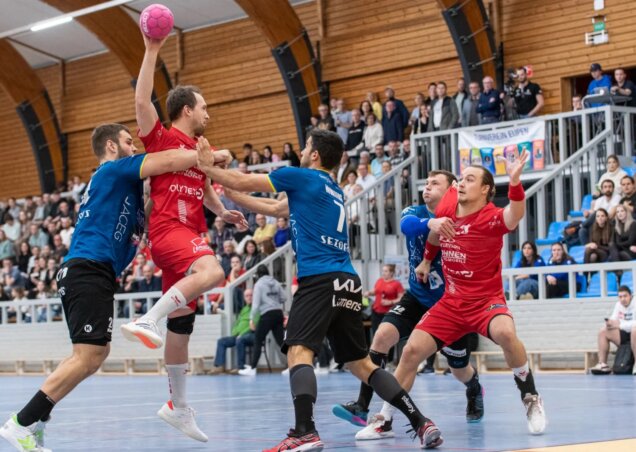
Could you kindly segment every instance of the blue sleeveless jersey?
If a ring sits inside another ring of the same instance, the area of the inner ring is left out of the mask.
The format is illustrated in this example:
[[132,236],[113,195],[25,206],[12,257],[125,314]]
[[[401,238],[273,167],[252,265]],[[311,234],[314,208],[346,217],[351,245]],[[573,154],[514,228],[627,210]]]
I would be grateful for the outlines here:
[[83,258],[111,265],[118,276],[134,258],[139,240],[144,230],[143,182],[140,173],[146,155],[142,154],[103,163],[98,168],[90,180],[82,197],[78,218],[72,238],[70,249],[64,261],[76,258]]
[[[424,250],[428,234],[412,235],[410,236],[405,234],[408,252],[409,268],[409,288],[407,291],[412,295],[424,306],[431,307],[442,297],[445,287],[441,261],[441,253],[439,253],[432,263],[428,282],[425,284],[417,280],[415,269],[422,262],[423,258]],[[410,214],[421,219],[434,218],[434,215],[428,210],[426,206],[412,206],[405,208],[402,212],[401,219]]]
[[343,192],[326,171],[306,168],[284,167],[271,173],[268,178],[276,192],[286,192],[288,197],[292,245],[297,257],[298,278],[334,272],[343,272],[356,274],[351,262],[349,253],[347,221],[345,216],[344,197]]

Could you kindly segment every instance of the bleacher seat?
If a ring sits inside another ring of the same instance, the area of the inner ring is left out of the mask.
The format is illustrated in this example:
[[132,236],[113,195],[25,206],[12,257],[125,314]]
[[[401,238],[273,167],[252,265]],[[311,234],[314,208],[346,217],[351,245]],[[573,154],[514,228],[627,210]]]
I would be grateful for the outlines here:
[[629,166],[627,167],[623,167],[623,169],[629,176],[634,177],[634,174],[636,174],[636,167],[634,166]]
[[591,194],[587,194],[583,197],[581,205],[581,210],[576,211],[572,209],[569,213],[569,216],[572,218],[580,219],[584,217],[584,210],[590,210],[593,198],[592,200],[592,196]]
[[551,252],[551,248],[546,248],[541,251],[540,254],[544,261],[546,265],[549,265],[548,262],[550,259],[552,254]]
[[520,250],[516,250],[513,255],[512,258],[511,263],[511,267],[514,267],[521,259],[522,255],[522,251]]
[[584,262],[585,246],[572,246],[569,251],[569,255],[574,259],[577,264],[583,264]]
[[563,232],[565,228],[570,222],[568,221],[563,221],[561,222],[554,222],[550,223],[548,230],[547,237],[538,239],[536,241],[537,246],[551,245],[560,241],[563,236]]
[[632,293],[634,292],[633,275],[634,274],[630,271],[626,271],[628,272],[623,273],[622,278],[621,276],[620,284],[628,287],[631,289]]
[[[577,297],[587,298],[592,297],[601,297],[601,286],[600,271],[592,275],[589,286],[585,292],[581,291],[582,292],[577,293]],[[606,272],[607,284],[607,296],[616,296],[618,293],[618,279],[615,273],[611,272]]]

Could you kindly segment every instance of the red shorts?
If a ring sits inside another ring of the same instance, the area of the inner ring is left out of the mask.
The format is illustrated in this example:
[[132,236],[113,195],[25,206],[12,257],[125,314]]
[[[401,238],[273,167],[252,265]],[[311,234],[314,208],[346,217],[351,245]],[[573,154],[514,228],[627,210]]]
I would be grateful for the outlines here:
[[464,301],[445,294],[430,310],[429,308],[415,328],[426,332],[443,342],[444,346],[451,344],[467,334],[475,332],[485,337],[489,337],[488,328],[492,319],[499,315],[506,315],[512,318],[512,314],[508,308],[503,295],[480,300]]
[[[214,256],[214,252],[200,235],[184,227],[179,228],[172,228],[167,231],[158,233],[154,232],[150,234],[149,247],[151,251],[153,261],[162,271],[162,290],[164,293],[169,289],[177,282],[183,278],[196,260],[203,256],[209,255]],[[188,306],[194,311],[196,311],[197,305],[197,299],[189,301]]]

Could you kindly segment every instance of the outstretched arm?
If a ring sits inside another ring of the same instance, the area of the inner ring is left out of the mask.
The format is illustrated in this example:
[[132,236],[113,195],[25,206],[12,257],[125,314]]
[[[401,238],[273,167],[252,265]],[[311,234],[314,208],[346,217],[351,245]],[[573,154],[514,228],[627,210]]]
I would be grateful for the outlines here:
[[152,95],[154,84],[154,74],[159,52],[166,39],[158,40],[151,39],[142,34],[146,48],[140,71],[135,89],[135,101],[136,119],[139,129],[140,136],[146,136],[151,132],[158,118],[158,115],[152,102]]
[[[169,172],[183,171],[189,168],[196,166],[197,162],[197,151],[178,149],[173,149],[146,155],[140,173],[141,178],[163,174]],[[231,154],[226,150],[211,152],[214,161],[216,165],[226,165],[229,158],[231,161]]]
[[210,210],[218,216],[222,218],[225,222],[237,225],[237,226],[240,231],[244,231],[248,229],[248,223],[244,216],[241,212],[233,210],[227,210],[212,187],[209,178],[206,182],[204,197],[204,205]]
[[506,170],[510,178],[509,193],[509,198],[510,202],[503,211],[504,223],[509,230],[514,230],[525,214],[526,209],[525,194],[522,186],[520,180],[521,173],[529,157],[529,152],[525,149],[521,155],[516,154],[513,162],[509,162],[506,158]]
[[225,191],[226,196],[240,206],[250,211],[272,217],[282,217],[289,218],[289,207],[287,198],[279,200],[255,197],[226,188]]

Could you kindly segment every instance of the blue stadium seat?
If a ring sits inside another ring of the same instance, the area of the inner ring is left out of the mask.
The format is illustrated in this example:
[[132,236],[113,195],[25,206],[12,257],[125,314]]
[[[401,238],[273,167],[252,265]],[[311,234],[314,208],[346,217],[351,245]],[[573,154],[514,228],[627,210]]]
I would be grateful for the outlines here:
[[541,251],[540,254],[547,266],[548,264],[549,266],[548,262],[550,259],[552,254],[551,253],[551,248],[546,248]]
[[583,197],[581,205],[581,210],[578,211],[572,210],[568,213],[571,218],[580,218],[584,217],[583,211],[586,210],[590,210],[593,198],[592,200],[592,196],[591,194],[587,194]]
[[[592,275],[589,286],[586,292],[581,292],[577,293],[577,297],[583,298],[590,297],[601,297],[601,288],[600,271]],[[618,293],[618,279],[615,273],[611,272],[606,273],[607,282],[608,296],[616,296]]]
[[624,167],[623,170],[630,176],[634,177],[634,174],[636,174],[636,168],[635,166],[631,166],[629,167]]
[[625,272],[624,272],[621,278],[620,283],[622,285],[628,286],[631,290],[633,294],[634,290],[633,275],[632,271],[627,271]]
[[560,222],[554,222],[550,223],[548,230],[547,237],[535,240],[537,246],[551,245],[560,241],[563,236],[563,232],[565,228],[570,222],[566,221]]
[[520,250],[516,250],[513,255],[511,261],[511,267],[514,267],[521,259],[522,255],[522,251]]
[[572,246],[569,251],[569,255],[574,259],[577,264],[583,264],[584,262],[585,246]]

